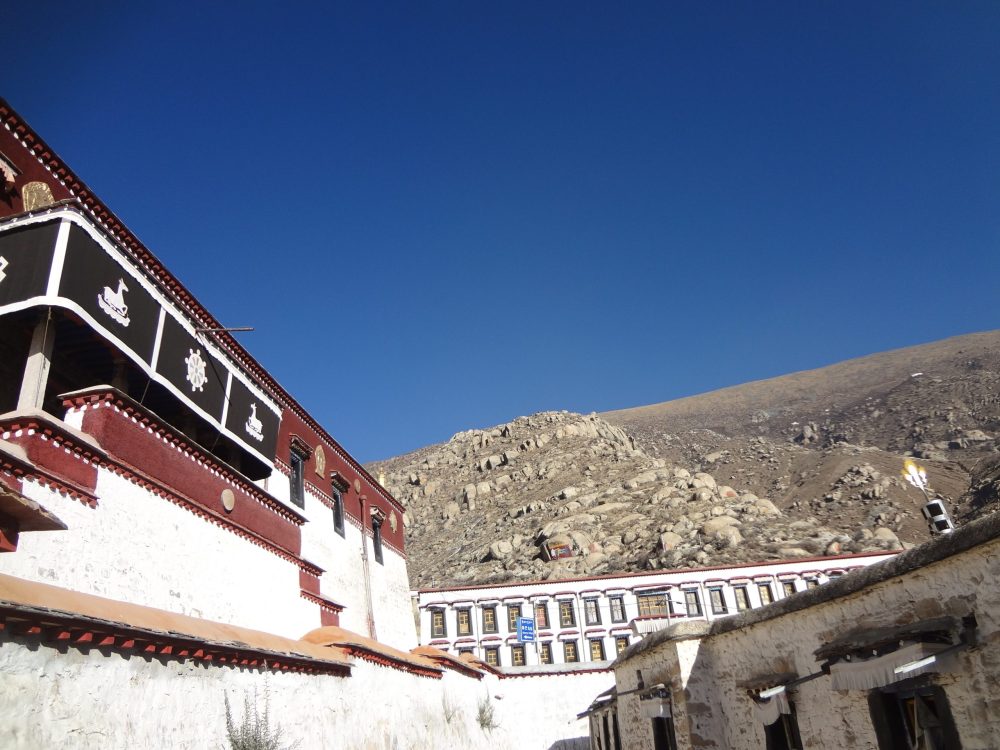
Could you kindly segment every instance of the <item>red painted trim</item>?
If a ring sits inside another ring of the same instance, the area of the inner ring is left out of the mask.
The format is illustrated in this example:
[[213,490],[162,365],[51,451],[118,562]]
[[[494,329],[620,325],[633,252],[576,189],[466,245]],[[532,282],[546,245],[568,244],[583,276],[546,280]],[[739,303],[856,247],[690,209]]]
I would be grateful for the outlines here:
[[338,614],[343,611],[344,606],[320,594],[315,594],[305,590],[300,590],[300,597],[320,606],[321,610],[326,610]]
[[425,677],[436,679],[442,679],[442,671],[418,666],[410,662],[393,658],[383,653],[370,650],[355,644],[344,643],[337,646],[350,655],[372,663]]
[[104,652],[112,652],[124,655],[131,653],[149,654],[171,661],[195,660],[214,665],[255,669],[265,671],[283,671],[341,676],[350,676],[350,667],[339,663],[322,661],[308,656],[268,651],[243,644],[208,643],[184,636],[143,630],[108,621],[94,622],[87,618],[67,613],[57,613],[50,610],[38,611],[25,610],[9,605],[0,607],[0,631],[48,646],[62,648],[69,647],[86,651],[95,647]]
[[574,669],[571,671],[533,671],[520,673],[491,671],[502,679],[541,677],[558,677],[560,676],[571,677],[582,674],[603,673],[613,673],[612,669],[607,666],[602,668],[588,668]]
[[12,520],[7,520],[0,518],[0,553],[5,552],[15,552],[18,544],[19,530],[19,524]]
[[[0,468],[17,482],[18,490],[23,479],[30,479],[55,491],[77,499],[91,507],[97,507],[97,498],[94,492],[96,485],[96,469],[93,482],[87,486],[81,486],[67,476],[75,473],[67,464],[81,461],[86,464],[99,463],[100,458],[91,446],[77,444],[75,439],[59,425],[38,419],[25,419],[0,420],[0,439],[17,444],[25,450],[26,454],[49,461],[53,466],[39,466],[33,463],[23,461],[6,453],[0,454]],[[58,450],[29,449],[28,443],[50,441]]]
[[[56,420],[50,420],[40,415],[29,420],[16,418],[0,422],[0,435],[5,434],[12,422],[14,430],[25,430],[21,436],[11,436],[11,442],[45,439],[59,440],[62,448],[58,455],[100,466],[192,513],[239,536],[289,562],[318,576],[323,570],[298,555],[299,535],[298,526],[290,526],[295,532],[294,549],[289,549],[236,521],[232,516],[213,509],[147,475],[133,466],[86,443],[81,443]],[[139,430],[133,430],[132,443],[147,440],[160,450],[178,450],[178,445],[170,445]],[[64,489],[66,481],[46,481],[43,468],[30,467],[33,477],[44,483],[52,484],[54,489],[74,494],[74,489]],[[188,477],[197,487],[216,478],[208,470],[200,476]],[[191,461],[182,457],[184,471],[191,475]],[[129,441],[129,436],[118,435],[117,442]],[[280,518],[271,514],[271,527]],[[77,496],[88,497],[80,490],[75,490]],[[93,499],[89,504],[96,506],[97,498],[90,494]],[[100,408],[100,412],[111,412],[111,408]],[[28,435],[27,430],[34,430],[34,435]],[[266,512],[262,506],[257,505],[261,512]]]

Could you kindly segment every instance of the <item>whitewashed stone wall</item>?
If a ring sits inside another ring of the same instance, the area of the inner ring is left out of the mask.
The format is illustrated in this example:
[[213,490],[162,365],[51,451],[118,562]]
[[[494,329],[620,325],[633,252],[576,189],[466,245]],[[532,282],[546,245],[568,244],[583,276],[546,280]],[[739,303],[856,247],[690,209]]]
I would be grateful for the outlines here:
[[[672,686],[675,724],[680,748],[763,748],[764,729],[754,716],[746,690],[737,687],[738,682],[763,674],[788,671],[804,676],[818,672],[821,666],[813,655],[817,649],[861,625],[874,629],[946,615],[961,617],[973,613],[978,620],[979,646],[943,660],[942,671],[934,676],[934,683],[944,688],[964,750],[985,750],[1000,747],[1000,586],[1000,541],[995,540],[814,606],[704,637],[684,637],[683,628],[675,628],[676,638],[629,658],[615,669],[618,689],[622,693],[637,687],[636,670],[641,670],[646,687],[661,682]],[[803,744],[810,748],[855,748],[871,750],[878,748],[865,691],[833,691],[825,675],[791,690]],[[642,715],[637,694],[622,695],[617,706],[626,750],[653,750],[651,721]]]
[[[299,741],[301,750],[336,747],[354,750],[466,750],[476,748],[507,750],[575,750],[586,747],[586,722],[576,720],[576,694],[596,694],[610,685],[610,674],[575,675],[543,680],[534,678],[502,679],[490,676],[480,681],[449,671],[439,681],[357,661],[350,677],[261,673],[178,662],[163,663],[140,657],[105,656],[95,649],[86,654],[70,649],[63,653],[45,646],[30,649],[13,640],[0,646],[0,747],[19,750],[55,747],[101,750],[112,748],[169,748],[180,750],[226,747],[223,696],[228,693],[236,717],[243,715],[243,696],[256,690],[261,707],[265,688],[269,693],[271,721],[283,727],[287,742]],[[477,719],[481,702],[493,705],[496,728],[485,730]]]
[[[298,638],[321,624],[318,605],[300,597],[299,567],[105,469],[99,467],[96,491],[99,501],[96,509],[30,481],[25,483],[25,494],[56,514],[69,526],[66,531],[22,534],[16,553],[0,555],[0,572],[97,595]],[[308,491],[302,529],[302,557],[326,570],[321,580],[321,593],[345,607],[340,619],[342,627],[367,635],[367,594],[363,575],[361,530],[347,518],[344,538],[334,530],[331,510]],[[417,641],[409,593],[405,558],[384,544],[384,564],[375,563],[368,540],[376,632],[381,641],[408,651]],[[279,473],[271,483],[271,492],[281,486]]]
[[[363,544],[367,545],[375,634],[380,641],[404,650],[409,650],[418,644],[410,599],[406,560],[390,546],[383,544],[383,564],[375,561],[370,533],[365,535],[355,521],[345,515],[345,535],[341,536],[334,528],[332,510],[313,494],[307,484],[304,509],[298,509],[309,520],[302,528],[302,556],[325,570],[321,580],[321,593],[345,607],[340,616],[341,627],[369,636],[367,616],[368,606],[362,555]],[[277,474],[277,482],[284,478]],[[318,621],[309,628],[320,625]],[[283,497],[288,496],[286,487]]]
[[317,606],[299,597],[299,567],[101,467],[97,479],[98,506],[94,508],[29,481],[25,483],[24,493],[60,517],[69,526],[66,531],[21,534],[17,552],[0,555],[0,572],[96,595],[262,630],[297,639],[320,623]]

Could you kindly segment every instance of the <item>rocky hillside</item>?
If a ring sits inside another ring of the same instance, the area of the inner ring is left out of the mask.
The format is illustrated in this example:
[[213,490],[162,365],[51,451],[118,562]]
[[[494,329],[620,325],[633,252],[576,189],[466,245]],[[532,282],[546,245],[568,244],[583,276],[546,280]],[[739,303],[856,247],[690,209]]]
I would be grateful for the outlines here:
[[[794,557],[901,548],[896,532],[918,508],[917,497],[908,497],[899,480],[873,465],[867,452],[857,448],[833,499],[816,506],[779,507],[773,500],[727,483],[728,476],[672,463],[644,452],[625,431],[594,415],[548,412],[521,418],[493,428],[459,433],[446,443],[371,467],[384,475],[385,485],[406,507],[411,584],[417,588],[458,583],[532,579]],[[566,548],[572,556],[546,562],[545,546]],[[835,512],[843,502],[857,506],[857,513]],[[763,462],[775,459],[763,446],[756,457]]]
[[[649,454],[675,462],[711,465],[726,472],[734,483],[773,497],[779,505],[839,506],[845,474],[859,445],[863,447],[876,469],[894,476],[903,457],[910,456],[923,460],[930,473],[932,487],[950,501],[957,520],[978,512],[989,502],[969,489],[996,456],[1000,426],[1000,330],[952,338],[925,345],[877,354],[818,369],[751,383],[683,399],[604,414],[604,418],[631,433]],[[922,539],[923,523],[919,517],[903,523],[904,538]],[[770,457],[765,462],[757,460],[762,451]]]
[[[933,490],[946,499],[957,522],[996,509],[1000,495],[1000,331],[959,337],[679,400],[595,416],[548,412],[492,428],[459,433],[446,443],[370,466],[374,473],[385,472],[385,484],[406,506],[411,582],[414,586],[567,576],[890,548],[925,540],[929,536],[920,512],[924,499],[898,477],[904,456],[917,456],[927,468]],[[574,556],[546,563],[544,545],[565,545]]]

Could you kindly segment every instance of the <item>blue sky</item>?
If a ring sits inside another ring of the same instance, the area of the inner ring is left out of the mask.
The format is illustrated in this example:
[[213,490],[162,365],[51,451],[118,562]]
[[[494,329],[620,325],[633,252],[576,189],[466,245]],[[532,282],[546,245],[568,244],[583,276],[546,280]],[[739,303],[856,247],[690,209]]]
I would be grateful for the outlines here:
[[3,95],[225,324],[256,327],[240,340],[360,461],[379,459],[542,409],[600,411],[652,403],[948,336],[1000,327],[1000,44],[1000,3],[980,3],[559,3],[91,3],[42,2],[5,7]]

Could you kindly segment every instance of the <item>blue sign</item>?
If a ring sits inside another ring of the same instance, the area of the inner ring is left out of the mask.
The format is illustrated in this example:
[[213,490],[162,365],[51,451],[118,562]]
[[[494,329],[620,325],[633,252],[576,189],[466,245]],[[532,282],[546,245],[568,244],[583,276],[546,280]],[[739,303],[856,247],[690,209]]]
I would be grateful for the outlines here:
[[518,617],[516,622],[517,630],[517,638],[520,643],[535,641],[535,622],[533,618]]

